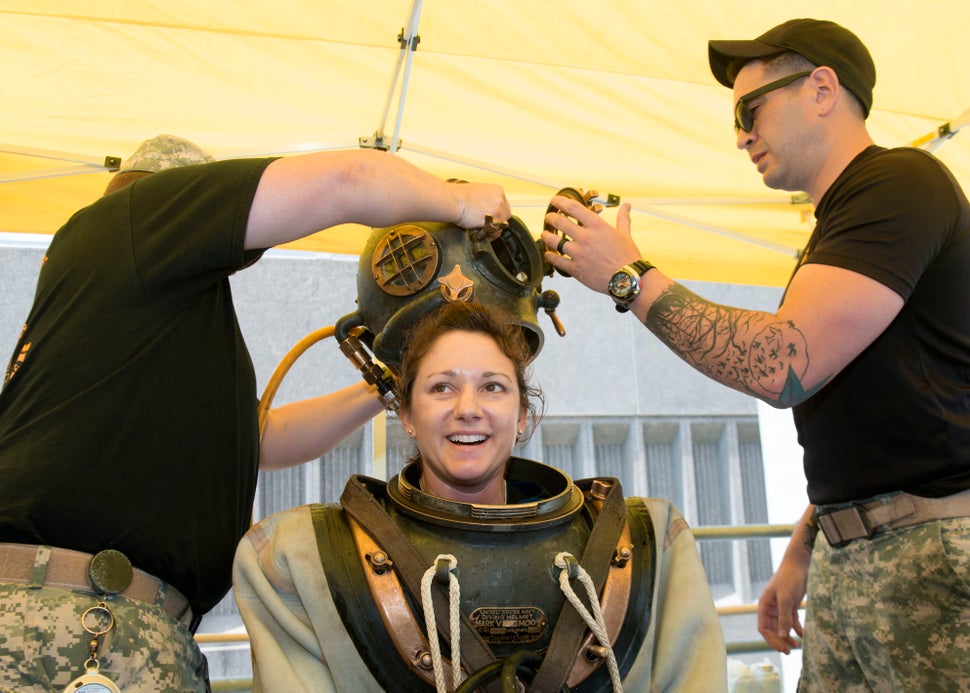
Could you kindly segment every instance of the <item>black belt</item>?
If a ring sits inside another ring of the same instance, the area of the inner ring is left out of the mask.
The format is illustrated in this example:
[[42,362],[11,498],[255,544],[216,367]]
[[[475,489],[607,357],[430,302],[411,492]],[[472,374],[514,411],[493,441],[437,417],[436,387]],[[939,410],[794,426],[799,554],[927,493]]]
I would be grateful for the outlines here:
[[815,515],[820,529],[831,546],[840,547],[856,539],[869,538],[883,532],[941,519],[970,516],[970,489],[941,498],[930,498],[904,493],[891,494],[864,501],[854,501],[849,503],[817,506]]

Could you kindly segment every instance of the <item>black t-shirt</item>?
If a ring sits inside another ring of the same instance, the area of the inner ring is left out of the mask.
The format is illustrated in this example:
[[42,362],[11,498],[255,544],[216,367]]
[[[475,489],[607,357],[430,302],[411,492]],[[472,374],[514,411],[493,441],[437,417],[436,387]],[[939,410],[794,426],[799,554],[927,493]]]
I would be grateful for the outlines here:
[[269,159],[229,161],[169,170],[148,176],[78,211],[53,238],[40,273],[34,303],[10,364],[0,402],[0,541],[50,545],[93,553],[110,547],[124,552],[136,566],[172,584],[189,599],[197,615],[209,610],[228,592],[234,548],[249,525],[258,465],[257,395],[254,369],[235,316],[228,277],[262,255],[244,250],[245,231],[254,194]]
[[900,490],[926,496],[941,496],[970,488],[970,205],[954,179],[941,163],[924,151],[909,148],[885,149],[873,145],[852,161],[822,198],[816,210],[817,224],[804,261],[842,267],[869,276],[894,290],[906,301],[901,311],[882,335],[811,399],[793,409],[799,438],[804,448],[809,500],[816,504],[840,502]]

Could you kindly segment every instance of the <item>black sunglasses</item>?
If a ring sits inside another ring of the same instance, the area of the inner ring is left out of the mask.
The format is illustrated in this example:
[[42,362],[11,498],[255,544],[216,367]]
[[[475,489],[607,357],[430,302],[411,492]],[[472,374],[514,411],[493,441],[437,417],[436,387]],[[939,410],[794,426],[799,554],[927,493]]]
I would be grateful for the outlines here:
[[734,116],[734,122],[735,132],[741,131],[750,132],[754,124],[754,116],[748,105],[750,101],[769,92],[789,85],[801,78],[811,75],[813,71],[805,71],[792,74],[762,86],[740,97],[735,107]]

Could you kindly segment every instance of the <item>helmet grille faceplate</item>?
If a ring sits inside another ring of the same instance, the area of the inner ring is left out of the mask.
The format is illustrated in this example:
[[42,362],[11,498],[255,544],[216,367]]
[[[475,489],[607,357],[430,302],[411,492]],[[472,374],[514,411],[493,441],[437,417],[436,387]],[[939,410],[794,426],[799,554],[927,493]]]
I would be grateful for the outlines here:
[[387,294],[394,296],[409,296],[419,293],[436,276],[440,263],[440,254],[438,245],[432,236],[426,229],[413,225],[403,225],[390,230],[378,243],[372,255],[372,275],[378,287]]

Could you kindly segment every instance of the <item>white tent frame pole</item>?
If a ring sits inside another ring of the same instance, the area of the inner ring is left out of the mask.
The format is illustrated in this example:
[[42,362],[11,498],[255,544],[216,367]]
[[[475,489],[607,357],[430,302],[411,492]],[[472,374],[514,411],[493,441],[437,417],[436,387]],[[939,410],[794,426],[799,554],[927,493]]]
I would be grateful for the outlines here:
[[[798,258],[801,254],[801,249],[779,244],[722,227],[702,223],[677,215],[653,210],[642,204],[630,207],[634,211],[689,227],[723,236]],[[430,148],[411,145],[408,150],[445,160],[465,164],[482,170],[547,187],[552,190],[559,190],[565,186],[533,178],[489,163],[467,159],[455,155]],[[927,135],[911,142],[909,146],[920,147],[929,151],[933,151],[950,139],[961,129],[970,124],[970,108],[954,119],[946,123]],[[657,205],[670,204],[684,204],[684,201],[668,202],[657,200],[651,203]],[[798,204],[803,201],[796,195],[790,197],[791,204]],[[733,203],[750,203],[750,199]],[[723,199],[720,203],[731,204]],[[700,203],[695,200],[692,204]]]
[[540,180],[526,174],[499,166],[492,163],[460,156],[456,154],[433,148],[411,143],[407,146],[408,151],[446,161],[450,161],[488,172],[498,174],[504,177],[515,179],[534,184],[554,190],[558,190],[567,187],[555,182]]
[[0,153],[6,153],[30,157],[51,159],[82,164],[95,167],[104,168],[105,157],[95,157],[72,152],[19,146],[15,145],[0,143]]
[[[773,196],[769,194],[762,196],[739,197],[727,196],[723,197],[709,196],[700,197],[692,196],[666,197],[625,197],[624,200],[635,206],[655,207],[672,206],[697,206],[778,205],[810,205],[810,201],[802,199],[794,195],[781,195]],[[546,198],[534,196],[520,195],[509,198],[515,200],[516,206],[523,207],[534,207],[545,206],[549,203]],[[606,200],[598,198],[602,202]]]
[[913,147],[918,147],[930,152],[934,151],[951,138],[961,129],[970,123],[970,109],[967,109],[958,117],[940,126],[935,130],[909,144]]
[[402,51],[406,51],[405,70],[399,97],[397,117],[395,123],[395,128],[390,150],[391,154],[398,150],[399,136],[403,118],[405,101],[409,84],[409,80],[414,54],[417,48],[418,36],[418,28],[423,0],[413,0],[407,28],[402,38]]
[[800,257],[802,250],[773,242],[721,227],[702,223],[677,215],[666,212],[660,212],[644,207],[631,206],[630,210],[692,228],[712,233],[781,253],[796,258]]
[[[659,218],[692,228],[713,233],[751,244],[797,258],[802,250],[774,243],[736,231],[702,223],[668,213],[661,213],[641,206],[632,208],[633,211]],[[460,157],[453,154],[426,147],[409,145],[407,150],[448,161],[452,161],[493,173],[547,187],[551,190],[556,191],[568,186],[540,180],[488,163]]]
[[398,79],[400,75],[402,64],[405,58],[406,49],[402,47],[397,59],[392,76],[391,83],[387,92],[380,122],[375,134],[379,145],[384,135],[393,97],[397,90]]
[[120,165],[121,159],[117,157],[106,156],[98,158],[71,152],[38,148],[26,147],[0,143],[0,153],[36,158],[48,159],[66,162],[71,162],[77,165],[14,173],[0,176],[0,184],[21,182],[49,178],[98,173],[113,169],[109,166],[109,162]]
[[[375,132],[373,141],[363,137],[359,141],[361,146],[386,149],[392,153],[398,152],[399,140],[414,53],[420,40],[418,33],[418,27],[423,4],[423,0],[413,0],[406,26],[398,37],[401,46],[385,101],[381,119],[378,128]],[[401,75],[402,63],[404,67],[403,79],[398,97],[398,105],[393,135],[389,145],[385,145],[384,138],[392,101],[398,86],[398,80]]]
[[39,170],[16,174],[0,175],[0,185],[10,183],[24,182],[49,178],[73,176],[99,173],[103,173],[108,170],[102,165],[81,165],[77,166],[72,166]]

